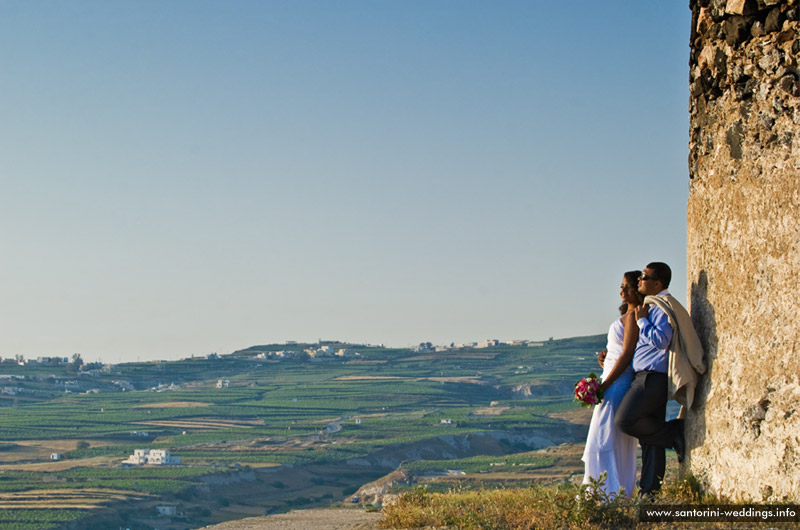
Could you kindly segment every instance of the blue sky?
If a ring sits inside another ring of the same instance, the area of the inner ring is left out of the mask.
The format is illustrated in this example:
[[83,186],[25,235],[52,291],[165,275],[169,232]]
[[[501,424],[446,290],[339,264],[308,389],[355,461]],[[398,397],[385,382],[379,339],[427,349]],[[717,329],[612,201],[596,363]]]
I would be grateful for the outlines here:
[[0,186],[1,356],[82,353],[85,359],[111,361],[181,357],[288,340],[336,339],[404,346],[426,341],[445,343],[487,339],[535,339],[604,333],[615,315],[621,273],[659,259],[674,266],[673,294],[686,300],[686,240],[689,8],[685,2],[263,1],[0,1],[0,9]]

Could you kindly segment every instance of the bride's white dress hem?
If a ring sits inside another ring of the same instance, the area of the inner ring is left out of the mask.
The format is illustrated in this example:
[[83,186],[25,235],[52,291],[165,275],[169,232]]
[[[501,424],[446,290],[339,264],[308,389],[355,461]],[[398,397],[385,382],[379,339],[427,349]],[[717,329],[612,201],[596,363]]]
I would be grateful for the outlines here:
[[[635,485],[637,439],[618,430],[614,423],[614,416],[619,405],[633,379],[633,371],[630,367],[614,382],[604,394],[602,403],[594,407],[585,449],[582,459],[585,464],[584,484],[590,484],[589,477],[599,479],[602,473],[606,473],[603,490],[610,495],[616,494],[620,489],[624,489],[626,495],[631,496]],[[622,352],[623,324],[621,320],[616,320],[609,329],[607,349],[608,353],[604,363],[603,380],[608,375]]]

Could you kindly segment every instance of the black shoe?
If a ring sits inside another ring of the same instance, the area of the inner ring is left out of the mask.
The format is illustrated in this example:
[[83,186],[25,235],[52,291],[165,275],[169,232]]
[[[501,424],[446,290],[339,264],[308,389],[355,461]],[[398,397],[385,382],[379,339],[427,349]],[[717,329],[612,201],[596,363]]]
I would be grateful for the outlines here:
[[658,491],[649,491],[647,492],[640,490],[638,496],[641,502],[648,504],[654,503],[657,495]]
[[682,463],[685,457],[686,451],[686,445],[684,433],[684,420],[682,419],[676,420],[678,429],[673,440],[673,447],[676,453],[678,463]]

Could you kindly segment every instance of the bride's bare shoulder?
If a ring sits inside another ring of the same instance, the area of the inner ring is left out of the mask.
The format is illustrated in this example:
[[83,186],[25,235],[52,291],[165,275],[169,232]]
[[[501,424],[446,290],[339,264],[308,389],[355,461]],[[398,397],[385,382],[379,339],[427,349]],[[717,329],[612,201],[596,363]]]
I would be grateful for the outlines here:
[[623,315],[622,318],[623,323],[626,327],[629,325],[636,325],[636,322],[635,311],[629,311]]

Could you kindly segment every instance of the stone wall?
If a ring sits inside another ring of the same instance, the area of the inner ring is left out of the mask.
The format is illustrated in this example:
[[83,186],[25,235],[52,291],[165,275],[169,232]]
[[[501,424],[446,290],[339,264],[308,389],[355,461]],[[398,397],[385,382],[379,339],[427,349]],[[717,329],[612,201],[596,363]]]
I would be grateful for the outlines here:
[[693,0],[690,66],[690,197],[688,205],[688,277],[691,313],[706,349],[711,370],[702,380],[697,407],[689,415],[686,432],[691,455],[686,465],[711,491],[737,499],[800,501],[800,280],[800,93],[798,0]]

